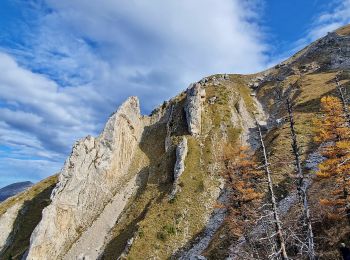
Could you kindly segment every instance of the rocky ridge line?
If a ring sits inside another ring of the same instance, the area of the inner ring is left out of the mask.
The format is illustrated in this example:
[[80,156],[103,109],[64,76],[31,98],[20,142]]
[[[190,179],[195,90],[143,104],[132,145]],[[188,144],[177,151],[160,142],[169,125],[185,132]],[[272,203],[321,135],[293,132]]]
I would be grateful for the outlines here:
[[44,256],[48,259],[63,258],[69,249],[101,213],[106,205],[113,197],[123,180],[133,157],[133,152],[138,144],[144,127],[140,113],[139,103],[137,97],[132,97],[123,103],[116,113],[111,116],[100,136],[94,138],[90,136],[77,142],[73,148],[72,154],[67,160],[59,176],[59,182],[52,194],[52,203],[43,210],[43,218],[32,234],[30,242],[30,247],[27,259],[40,259]]

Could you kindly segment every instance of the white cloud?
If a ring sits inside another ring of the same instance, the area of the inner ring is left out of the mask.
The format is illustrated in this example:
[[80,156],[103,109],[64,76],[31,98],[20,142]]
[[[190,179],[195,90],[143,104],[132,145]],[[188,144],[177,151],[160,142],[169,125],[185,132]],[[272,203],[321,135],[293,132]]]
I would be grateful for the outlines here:
[[[15,164],[13,160],[23,160],[23,165],[28,161],[28,173],[35,168],[42,177],[44,169],[49,175],[67,153],[75,139],[90,134],[96,134],[105,122],[107,117],[127,96],[136,95],[140,97],[143,110],[148,112],[156,105],[176,94],[191,82],[213,73],[243,73],[259,71],[264,67],[266,59],[263,35],[256,21],[259,16],[257,10],[260,0],[252,1],[226,0],[219,1],[209,0],[163,0],[140,1],[103,0],[99,1],[67,0],[45,0],[46,6],[36,5],[40,17],[35,28],[26,32],[26,44],[19,49],[6,49],[7,54],[0,52],[0,145],[12,148],[7,157],[0,152],[2,168],[0,174],[4,174],[5,168]],[[37,160],[31,160],[30,155],[46,162],[48,169],[34,167]],[[11,165],[5,162],[6,158],[11,158]],[[47,7],[51,10],[46,14]]]
[[9,141],[9,136],[13,138],[12,143],[20,143],[20,140],[16,140],[13,134],[17,132],[29,134],[32,138],[22,138],[21,141],[36,140],[45,148],[52,152],[66,154],[69,149],[69,143],[71,143],[78,137],[96,131],[95,122],[95,118],[88,112],[92,110],[82,99],[80,95],[74,95],[71,89],[60,88],[55,82],[42,75],[34,73],[21,67],[15,62],[13,58],[6,54],[0,52],[0,90],[0,100],[4,107],[0,109],[0,133],[2,137],[0,140],[0,144],[5,145],[5,139]]
[[334,0],[329,2],[327,10],[315,16],[309,28],[304,37],[295,42],[293,52],[295,52],[301,49],[312,42],[324,36],[329,32],[331,32],[341,27],[350,23],[350,0]]
[[66,0],[58,1],[45,1],[53,11],[42,18],[39,34],[32,37],[32,41],[34,53],[31,62],[55,74],[69,86],[84,83],[92,83],[110,104],[116,105],[123,99],[130,95],[140,95],[143,106],[148,111],[163,100],[169,98],[184,88],[191,82],[210,74],[224,72],[234,72],[238,73],[258,71],[264,67],[266,47],[263,42],[261,33],[254,21],[257,16],[254,7],[259,1],[248,2],[233,0],[224,0],[219,2],[212,0],[178,0],[164,1],[158,0],[146,1],[115,1],[105,0],[96,2],[79,0],[71,1]]
[[350,0],[344,0],[340,1],[336,0],[331,3],[334,7],[332,10],[325,12],[321,14],[316,18],[314,23],[309,33],[309,37],[311,40],[315,40],[327,34],[327,33],[335,30],[342,26],[350,23]]

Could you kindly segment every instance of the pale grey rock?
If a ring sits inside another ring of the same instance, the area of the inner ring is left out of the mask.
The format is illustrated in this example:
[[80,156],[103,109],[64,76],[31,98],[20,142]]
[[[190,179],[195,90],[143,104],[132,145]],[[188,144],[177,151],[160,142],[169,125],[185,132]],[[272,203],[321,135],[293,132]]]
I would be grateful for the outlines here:
[[72,246],[64,257],[65,260],[75,259],[75,256],[80,255],[82,259],[98,259],[98,257],[102,252],[104,248],[105,239],[110,230],[113,228],[123,210],[131,196],[136,192],[137,188],[136,175],[131,180],[127,182],[124,186],[120,188],[116,194],[112,199],[110,203],[107,204],[103,211],[88,229],[84,231],[80,237]]
[[314,56],[327,58],[323,64],[317,64],[321,67],[326,67],[330,69],[350,69],[350,36],[343,36],[339,35],[335,32],[330,32],[324,37],[312,44],[302,52],[302,54],[295,60],[305,62],[305,60],[309,60],[314,59]]
[[248,84],[249,87],[253,89],[256,89],[265,82],[267,81],[267,75],[266,77],[264,73],[263,75],[259,76],[257,76],[251,80]]
[[214,96],[210,98],[209,97],[208,102],[210,104],[214,104],[217,98],[218,97]]
[[198,82],[202,85],[206,85],[204,84],[206,83],[210,80],[206,77],[202,79]]
[[188,130],[192,136],[198,136],[201,132],[201,120],[202,106],[202,102],[205,97],[205,90],[200,84],[196,83],[190,85],[186,92],[187,94],[185,108],[186,118],[188,126]]
[[174,168],[174,180],[173,187],[172,191],[170,195],[170,199],[174,198],[178,190],[178,180],[184,171],[185,169],[185,161],[187,154],[188,151],[187,138],[183,136],[182,139],[176,148],[176,160]]
[[77,142],[74,146],[71,154],[59,175],[59,183],[51,195],[52,203],[44,209],[42,219],[33,232],[30,241],[30,246],[27,258],[31,260],[44,259],[62,259],[69,249],[103,211],[105,207],[118,191],[123,178],[126,174],[133,158],[134,151],[139,142],[143,129],[143,124],[137,97],[131,97],[110,117],[102,133],[96,139],[90,136]]
[[327,147],[327,143],[323,144],[321,144],[321,146],[315,151],[308,155],[308,157],[306,161],[305,167],[310,170],[314,171],[318,171],[318,165],[326,159],[323,155],[322,157],[322,150],[326,145]]
[[22,206],[22,204],[21,203],[17,203],[12,206],[13,207],[8,208],[6,212],[0,216],[0,252],[7,244],[7,242],[11,233],[12,232],[14,223]]

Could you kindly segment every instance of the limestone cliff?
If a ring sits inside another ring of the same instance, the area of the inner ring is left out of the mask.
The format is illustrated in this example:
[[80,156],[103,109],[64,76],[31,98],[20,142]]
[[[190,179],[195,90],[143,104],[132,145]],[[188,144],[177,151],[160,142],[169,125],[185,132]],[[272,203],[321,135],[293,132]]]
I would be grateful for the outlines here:
[[194,83],[196,84],[191,84],[188,88],[186,92],[187,93],[185,109],[187,122],[188,126],[188,129],[191,135],[198,136],[201,132],[201,120],[202,104],[201,106],[202,101],[205,97],[205,89],[203,88],[202,87],[200,83]]
[[[131,97],[109,119],[102,133],[96,139],[90,136],[76,143],[59,176],[59,183],[51,195],[52,203],[43,212],[43,219],[33,232],[31,239],[30,248],[27,259],[39,259],[45,256],[50,259],[62,258],[86,229],[88,229],[113,197],[123,186],[128,179],[127,172],[133,157],[133,154],[142,134],[143,125],[137,98]],[[123,205],[114,205],[118,207]]]

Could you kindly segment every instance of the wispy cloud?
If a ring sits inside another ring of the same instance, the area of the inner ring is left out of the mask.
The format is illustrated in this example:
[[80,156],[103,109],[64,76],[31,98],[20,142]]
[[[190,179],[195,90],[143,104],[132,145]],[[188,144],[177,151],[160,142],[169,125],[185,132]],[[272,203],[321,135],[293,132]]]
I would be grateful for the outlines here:
[[350,0],[333,0],[329,1],[322,9],[324,10],[320,13],[315,13],[314,17],[310,17],[310,22],[307,30],[303,32],[303,36],[299,39],[293,42],[289,42],[288,49],[286,52],[279,53],[272,57],[267,65],[267,67],[273,66],[289,58],[290,56],[299,51],[312,42],[339,28],[350,23]]
[[330,7],[330,11],[327,11],[319,15],[315,20],[308,34],[310,40],[315,40],[323,36],[328,32],[333,31],[342,26],[350,23],[350,0],[336,0],[329,3]]
[[67,154],[74,140],[89,134],[97,134],[108,116],[127,96],[136,95],[140,97],[143,111],[148,112],[156,105],[173,96],[186,87],[189,83],[209,74],[231,72],[244,73],[257,71],[265,67],[267,46],[258,23],[260,1],[221,0],[219,5],[215,0],[121,1],[46,0],[48,1],[30,1],[31,13],[38,13],[29,26],[22,26],[25,41],[19,41],[15,45],[3,46],[0,55],[0,114],[0,173],[2,177],[20,171],[22,177],[35,180],[56,170]]

